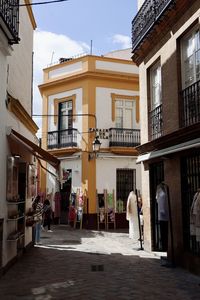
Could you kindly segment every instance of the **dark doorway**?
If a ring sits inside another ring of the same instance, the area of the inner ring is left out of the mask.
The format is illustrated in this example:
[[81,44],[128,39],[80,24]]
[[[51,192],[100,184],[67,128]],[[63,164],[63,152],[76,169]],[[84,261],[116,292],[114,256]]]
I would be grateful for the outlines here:
[[136,170],[134,169],[117,169],[116,180],[117,178],[117,185],[116,192],[117,190],[116,196],[116,200],[122,200],[123,202],[123,210],[126,211],[126,205],[128,196],[130,192],[136,189]]
[[163,251],[162,246],[163,248],[161,241],[160,224],[158,220],[158,208],[156,198],[156,193],[157,185],[164,181],[164,163],[162,162],[157,162],[159,163],[150,164],[149,172],[150,176],[150,194],[151,214],[151,220],[152,240],[152,250],[155,251]]
[[68,169],[66,170],[68,174],[66,177],[65,181],[62,183],[61,188],[61,210],[60,223],[63,224],[68,224],[69,205],[70,203],[71,188],[72,178],[72,170],[70,169]]

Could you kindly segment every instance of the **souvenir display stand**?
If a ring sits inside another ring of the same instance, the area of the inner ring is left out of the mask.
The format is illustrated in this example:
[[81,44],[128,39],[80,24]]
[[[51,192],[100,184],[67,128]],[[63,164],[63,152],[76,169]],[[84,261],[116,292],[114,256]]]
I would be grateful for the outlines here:
[[79,190],[78,188],[76,193],[72,193],[70,199],[71,197],[70,201],[69,214],[68,221],[70,222],[68,223],[73,222],[73,227],[76,228],[77,226],[77,224],[79,224],[79,228],[82,229],[83,218],[84,208],[84,203],[85,203],[84,199],[85,199],[84,195],[80,192],[80,188]]
[[70,198],[69,212],[68,217],[68,224],[73,223],[73,228],[74,226],[74,225],[76,218],[76,193],[71,193]]
[[115,204],[114,193],[114,189],[112,193],[108,193],[106,189],[105,194],[106,192],[106,198],[105,196],[106,202],[105,200],[106,206],[106,227],[107,231],[109,229],[109,225],[112,225],[112,228],[115,229],[116,229],[116,225],[115,210],[116,212]]
[[97,207],[97,227],[99,231],[101,225],[101,223],[105,230],[106,228],[107,230],[106,219],[106,191],[105,189],[103,193],[98,193],[98,191],[96,191],[96,199]]
[[[110,229],[110,224],[112,227],[112,228],[116,229],[116,223],[115,212],[116,208],[115,207],[114,190],[113,189],[112,193],[108,193],[106,189],[102,192],[104,193],[100,193],[96,192],[97,198],[97,221],[98,231],[100,228],[100,226],[107,230]],[[100,225],[101,223],[102,225],[102,226]]]

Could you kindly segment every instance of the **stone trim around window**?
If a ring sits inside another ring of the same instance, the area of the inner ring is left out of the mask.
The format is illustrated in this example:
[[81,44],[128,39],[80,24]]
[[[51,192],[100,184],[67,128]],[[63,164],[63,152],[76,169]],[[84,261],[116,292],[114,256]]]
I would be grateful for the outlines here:
[[139,123],[139,96],[120,95],[120,94],[111,93],[112,105],[111,109],[112,115],[112,120],[114,123],[115,119],[115,101],[119,100],[117,99],[123,100],[136,101],[136,122]]

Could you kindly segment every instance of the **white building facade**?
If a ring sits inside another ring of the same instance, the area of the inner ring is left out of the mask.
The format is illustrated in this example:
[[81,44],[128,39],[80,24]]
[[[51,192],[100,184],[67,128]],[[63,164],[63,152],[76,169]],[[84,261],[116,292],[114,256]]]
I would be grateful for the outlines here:
[[[43,115],[48,117],[43,119],[43,130],[42,145],[48,151],[59,158],[60,164],[61,222],[67,222],[68,211],[70,204],[70,195],[78,190],[85,195],[87,202],[87,212],[91,227],[96,227],[96,216],[98,209],[98,194],[113,194],[114,205],[117,213],[117,204],[120,199],[123,203],[123,212],[125,212],[128,193],[133,189],[140,189],[140,166],[136,165],[137,152],[135,148],[140,143],[138,69],[130,60],[131,53],[129,49],[129,59],[115,58],[114,52],[107,56],[85,56],[75,59],[68,59],[44,70],[44,83],[39,86],[43,99]],[[59,190],[53,175],[46,173],[43,177],[41,189],[54,197],[55,192]],[[96,137],[102,143],[99,153],[93,153],[92,144]],[[65,170],[70,174],[67,181],[64,177]],[[123,216],[125,225],[125,213]],[[122,53],[117,54],[123,57]]]

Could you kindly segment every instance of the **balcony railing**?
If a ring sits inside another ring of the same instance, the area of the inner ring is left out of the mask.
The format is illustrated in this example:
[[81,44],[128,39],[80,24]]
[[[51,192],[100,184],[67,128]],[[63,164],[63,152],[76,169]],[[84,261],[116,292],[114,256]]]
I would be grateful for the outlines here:
[[182,127],[190,126],[191,125],[200,122],[200,80],[188,87],[181,92],[181,96],[183,104],[182,115]]
[[65,130],[64,130],[48,132],[47,143],[47,148],[50,149],[55,149],[69,147],[76,147],[77,145],[77,129],[67,129]]
[[114,146],[127,147],[135,147],[140,145],[140,130],[134,129],[130,129],[114,128],[110,128],[109,131],[109,145],[110,147]]
[[19,28],[19,0],[0,0],[0,26],[7,37],[10,44],[15,44],[19,42],[19,36],[18,38]]
[[150,112],[150,117],[151,135],[151,139],[153,140],[162,136],[163,134],[163,127],[162,110],[162,104],[158,106],[155,109]]
[[137,48],[144,38],[146,36],[157,21],[160,20],[166,10],[170,8],[176,1],[174,0],[146,0],[139,11],[135,17],[132,22],[132,45],[133,51]]

